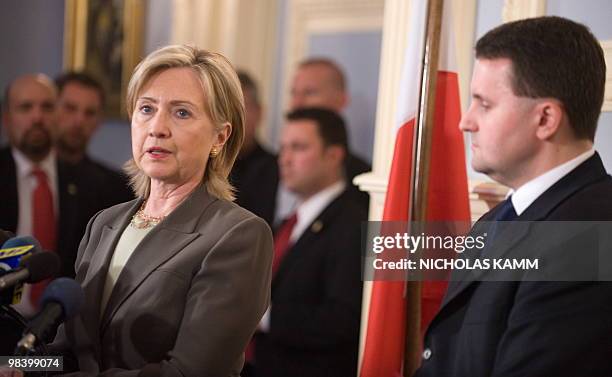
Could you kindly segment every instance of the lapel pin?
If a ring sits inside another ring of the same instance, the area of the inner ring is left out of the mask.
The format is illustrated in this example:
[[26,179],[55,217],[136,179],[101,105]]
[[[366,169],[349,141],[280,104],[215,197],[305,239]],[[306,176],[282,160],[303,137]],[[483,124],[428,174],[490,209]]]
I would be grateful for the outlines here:
[[311,229],[311,230],[313,233],[317,233],[320,232],[323,227],[323,225],[322,221],[318,220],[317,220],[312,224]]
[[70,195],[76,195],[78,191],[77,185],[73,183],[69,183],[67,186],[67,190]]

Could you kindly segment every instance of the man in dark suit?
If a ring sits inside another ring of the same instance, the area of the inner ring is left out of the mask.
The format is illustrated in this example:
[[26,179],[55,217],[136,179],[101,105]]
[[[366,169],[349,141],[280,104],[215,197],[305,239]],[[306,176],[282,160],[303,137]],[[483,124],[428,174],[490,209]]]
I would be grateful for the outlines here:
[[[474,228],[484,226],[483,221],[515,220],[512,226],[526,229],[513,239],[500,231],[484,250],[488,257],[517,255],[516,245],[527,239],[527,230],[534,225],[523,221],[612,220],[612,179],[606,172],[592,145],[603,100],[606,69],[602,50],[594,36],[583,25],[557,17],[542,17],[504,24],[488,32],[476,45],[476,61],[471,85],[472,103],[462,119],[460,128],[471,135],[472,168],[513,189],[512,195],[482,218]],[[439,312],[427,330],[423,350],[421,367],[415,376],[457,377],[512,376],[612,376],[612,365],[609,361],[612,344],[612,285],[608,282],[594,281],[482,281],[469,278],[451,282]],[[588,257],[593,251],[583,248],[579,254]]]
[[[347,83],[344,73],[338,64],[330,59],[322,58],[309,58],[299,63],[292,77],[289,107],[290,111],[300,108],[311,107],[319,107],[329,109],[341,114],[349,102]],[[371,166],[361,158],[351,152],[347,143],[347,152],[344,161],[344,177],[347,183],[347,187],[354,199],[367,209],[369,202],[369,195],[361,191],[352,183],[354,176],[371,171]],[[280,184],[277,195],[275,214],[275,221],[281,220],[291,211],[296,199]]]
[[272,227],[274,217],[276,196],[278,182],[278,168],[276,156],[269,152],[258,142],[256,135],[262,116],[263,111],[256,82],[245,72],[237,71],[243,92],[245,107],[245,134],[244,141],[237,159],[230,174],[231,182],[236,189],[236,203],[264,219]]
[[56,150],[59,159],[68,163],[73,168],[87,172],[87,180],[82,182],[83,185],[89,185],[91,190],[97,194],[96,202],[103,209],[119,203],[128,201],[134,198],[133,194],[129,187],[128,179],[124,174],[109,168],[102,163],[93,159],[87,155],[87,148],[91,138],[102,122],[105,99],[104,91],[100,83],[88,74],[79,72],[67,72],[56,78],[55,82],[58,89]]
[[[54,151],[56,88],[52,81],[44,75],[25,75],[15,79],[8,87],[5,93],[2,116],[3,124],[10,146],[0,150],[0,175],[4,179],[0,191],[0,227],[20,235],[32,235],[38,239],[44,249],[58,252],[61,260],[61,275],[74,277],[74,265],[78,247],[88,221],[94,214],[102,208],[98,200],[96,189],[84,182],[90,182],[91,172],[72,166],[57,159]],[[24,293],[19,309],[26,315],[33,314],[38,293],[33,289]]]
[[256,364],[258,376],[352,376],[356,374],[361,303],[360,252],[360,222],[366,220],[366,210],[353,201],[342,174],[347,142],[344,123],[341,117],[332,111],[320,108],[296,109],[288,114],[286,125],[282,131],[279,163],[281,182],[299,197],[299,203],[296,212],[276,230],[271,306],[263,320],[256,338]]

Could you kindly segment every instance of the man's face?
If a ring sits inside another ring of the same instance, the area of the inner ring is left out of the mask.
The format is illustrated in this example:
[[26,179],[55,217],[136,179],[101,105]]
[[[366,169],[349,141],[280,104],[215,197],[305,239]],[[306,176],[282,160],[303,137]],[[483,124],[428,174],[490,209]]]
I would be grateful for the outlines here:
[[308,120],[301,120],[297,121],[289,121],[282,130],[281,135],[279,158],[280,179],[288,190],[297,194],[301,199],[306,199],[326,187],[329,183],[333,183],[333,177],[337,174],[333,170],[339,170],[339,163],[333,156],[332,147],[325,146],[314,121]]
[[541,146],[536,135],[539,117],[535,108],[538,100],[515,96],[511,85],[512,65],[510,59],[478,59],[475,64],[471,87],[472,102],[469,108],[463,115],[460,125],[462,131],[469,132],[471,137],[472,167],[477,171],[488,175],[500,183],[516,188],[529,180],[537,163],[536,156]]
[[57,142],[59,147],[73,153],[84,153],[91,137],[98,126],[101,118],[102,108],[102,104],[101,99],[96,89],[81,84],[76,82],[69,82],[64,87],[58,98],[57,120],[58,134],[58,138]]
[[347,102],[347,98],[346,94],[337,84],[331,69],[323,65],[318,65],[308,65],[298,68],[293,78],[291,90],[290,110],[305,107],[321,107],[330,109],[341,113]]
[[48,155],[53,142],[55,122],[55,103],[56,99],[54,89],[47,83],[35,76],[25,76],[15,80],[12,84],[8,96],[8,106],[3,115],[3,120],[8,137],[10,143],[33,161],[40,161]]

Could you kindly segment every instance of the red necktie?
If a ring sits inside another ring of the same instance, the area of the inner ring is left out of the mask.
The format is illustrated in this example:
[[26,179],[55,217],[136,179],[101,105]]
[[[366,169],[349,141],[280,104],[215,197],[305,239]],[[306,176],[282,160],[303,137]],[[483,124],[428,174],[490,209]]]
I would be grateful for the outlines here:
[[297,222],[297,215],[295,212],[293,215],[286,219],[276,233],[274,237],[274,252],[272,270],[272,276],[276,276],[275,275],[290,245],[290,239],[293,229]]
[[[48,181],[46,173],[42,170],[38,168],[33,168],[32,173],[38,182],[32,194],[32,226],[33,236],[38,240],[45,251],[54,251],[56,244],[56,226],[53,202],[53,196]],[[31,286],[31,301],[36,307],[41,294],[49,281],[44,281]]]
[[[274,236],[274,251],[272,269],[272,276],[274,277],[279,267],[281,262],[290,246],[290,239],[292,231],[297,222],[297,214],[295,213],[284,221]],[[252,338],[245,351],[245,359],[247,363],[254,364],[255,352],[255,338]]]

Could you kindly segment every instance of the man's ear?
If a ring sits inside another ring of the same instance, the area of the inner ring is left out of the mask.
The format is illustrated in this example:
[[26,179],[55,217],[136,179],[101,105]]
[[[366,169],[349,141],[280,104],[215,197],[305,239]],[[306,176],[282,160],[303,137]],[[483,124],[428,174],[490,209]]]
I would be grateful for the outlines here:
[[341,165],[343,164],[344,160],[346,157],[346,152],[345,148],[339,145],[331,145],[326,148],[326,153],[329,159],[334,160],[332,161],[337,162]]
[[536,135],[540,140],[548,140],[558,133],[563,121],[565,114],[562,103],[555,99],[543,99],[535,106],[537,126]]
[[347,91],[342,91],[339,96],[338,111],[339,112],[346,108],[350,104],[350,100],[351,100],[350,96]]

